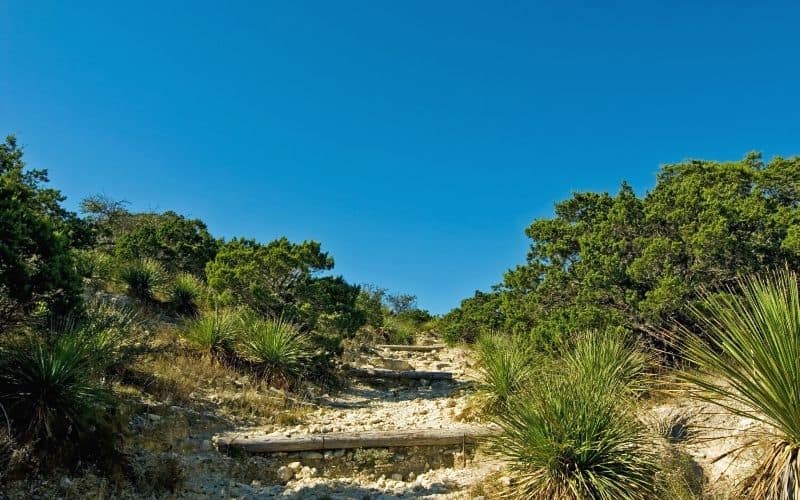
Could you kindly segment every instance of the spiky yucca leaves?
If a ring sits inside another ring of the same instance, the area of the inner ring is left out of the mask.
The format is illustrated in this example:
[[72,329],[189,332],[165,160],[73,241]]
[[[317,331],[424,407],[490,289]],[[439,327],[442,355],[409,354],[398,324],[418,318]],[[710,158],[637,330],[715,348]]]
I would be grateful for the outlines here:
[[84,347],[91,366],[101,377],[110,375],[122,369],[132,354],[133,345],[142,337],[141,326],[136,310],[99,297],[87,301],[82,311],[56,320],[49,325],[48,337],[54,339],[68,336]]
[[232,352],[234,343],[242,330],[242,318],[236,311],[225,309],[220,309],[187,322],[181,332],[182,337],[200,351],[214,355],[223,355]]
[[126,286],[128,294],[143,301],[155,301],[157,293],[166,281],[166,272],[163,267],[158,261],[149,258],[145,258],[124,264],[120,270],[119,276],[121,280]]
[[103,420],[103,415],[112,405],[113,399],[109,392],[96,380],[96,355],[79,335],[58,335],[47,339],[30,336],[4,344],[0,350],[0,402],[9,414],[16,435],[24,442],[35,441],[46,446],[53,446],[83,437],[97,428]]
[[178,313],[188,315],[193,315],[197,313],[200,300],[203,294],[204,288],[203,282],[195,276],[188,273],[181,273],[176,276],[169,286],[167,293],[169,305]]
[[602,499],[638,499],[653,498],[656,492],[656,477],[660,464],[654,450],[652,437],[634,414],[634,396],[640,386],[646,358],[624,337],[612,334],[590,332],[579,337],[571,349],[560,359],[536,359],[526,351],[524,342],[494,336],[480,339],[479,346],[484,372],[498,372],[501,387],[512,387],[500,412],[496,410],[494,420],[504,431],[494,443],[497,451],[508,459],[518,481],[508,493],[515,498]]
[[703,303],[691,309],[703,330],[702,337],[685,330],[683,354],[692,368],[681,374],[683,379],[693,385],[692,395],[738,415],[762,422],[774,431],[772,448],[754,474],[743,482],[742,498],[800,500],[800,294],[797,274],[787,271],[777,271],[741,280],[739,287],[726,294],[706,294]]
[[479,337],[475,345],[479,366],[480,376],[479,385],[482,396],[486,399],[484,407],[488,413],[502,411],[510,399],[526,388],[534,373],[535,364],[533,353],[523,338],[503,336],[499,334],[487,334]]
[[301,376],[305,369],[306,364],[310,361],[314,354],[314,348],[307,334],[301,332],[296,325],[281,318],[277,319],[266,319],[250,318],[245,324],[240,344],[243,354],[260,364],[268,381],[278,380],[288,382]]
[[533,378],[524,394],[516,398],[494,417],[504,432],[494,442],[497,451],[508,459],[517,481],[508,492],[510,497],[536,499],[540,498],[621,500],[653,498],[655,494],[656,474],[659,469],[659,461],[653,450],[652,440],[642,425],[635,417],[625,398],[610,389],[612,384],[598,383],[583,374],[566,372],[557,373],[546,371]]
[[573,347],[564,354],[565,370],[582,374],[593,379],[598,383],[604,382],[638,395],[646,389],[647,381],[645,374],[648,363],[648,357],[639,349],[625,332],[611,331],[589,331],[579,336]]

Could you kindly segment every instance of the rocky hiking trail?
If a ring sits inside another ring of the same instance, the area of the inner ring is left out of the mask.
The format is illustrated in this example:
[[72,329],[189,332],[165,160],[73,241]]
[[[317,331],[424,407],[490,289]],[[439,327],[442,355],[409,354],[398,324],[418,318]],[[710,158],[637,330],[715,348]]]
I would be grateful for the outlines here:
[[241,428],[216,434],[212,440],[217,453],[245,462],[248,477],[259,476],[249,482],[203,476],[208,480],[187,477],[187,496],[222,496],[236,498],[334,498],[338,499],[425,498],[474,498],[473,486],[503,467],[497,460],[481,455],[474,444],[483,437],[496,431],[490,426],[464,422],[475,374],[466,349],[436,344],[434,339],[426,339],[414,346],[360,346],[345,353],[349,384],[338,393],[317,396],[301,424],[272,428]]

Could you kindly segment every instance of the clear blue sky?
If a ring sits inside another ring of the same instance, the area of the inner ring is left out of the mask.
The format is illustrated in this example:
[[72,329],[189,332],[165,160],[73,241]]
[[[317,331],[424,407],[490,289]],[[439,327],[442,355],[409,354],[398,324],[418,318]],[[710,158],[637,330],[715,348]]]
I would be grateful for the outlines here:
[[725,2],[441,2],[435,1],[287,2],[58,2],[0,1],[0,133],[14,132],[26,146],[29,165],[50,169],[52,183],[68,196],[70,208],[87,195],[98,193],[130,201],[132,210],[171,209],[205,220],[215,235],[319,240],[335,257],[337,271],[353,282],[367,282],[419,295],[420,305],[438,313],[457,305],[460,299],[499,281],[502,271],[524,260],[527,243],[522,230],[533,218],[551,215],[553,203],[576,190],[614,190],[627,178],[640,194],[653,185],[658,165],[691,157],[735,159],[754,149],[768,156],[800,154],[800,11],[797,3]]

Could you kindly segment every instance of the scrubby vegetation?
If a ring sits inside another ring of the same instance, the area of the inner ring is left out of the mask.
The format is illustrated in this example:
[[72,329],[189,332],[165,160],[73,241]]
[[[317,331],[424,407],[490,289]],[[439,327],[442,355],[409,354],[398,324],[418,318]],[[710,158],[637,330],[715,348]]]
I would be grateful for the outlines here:
[[[516,478],[504,490],[513,498],[697,498],[704,495],[705,482],[697,477],[680,445],[696,436],[688,423],[695,410],[647,416],[647,401],[668,395],[695,398],[752,422],[763,422],[769,431],[748,436],[742,446],[767,450],[754,472],[713,495],[753,498],[796,498],[798,490],[796,423],[800,335],[797,266],[800,262],[796,238],[800,221],[800,159],[775,159],[767,164],[753,153],[741,161],[724,163],[693,161],[663,167],[655,189],[640,198],[624,183],[618,195],[579,193],[556,205],[556,218],[536,220],[525,230],[532,242],[526,263],[509,271],[491,293],[478,292],[435,323],[445,340],[472,344],[480,364],[480,408],[504,430],[496,442],[497,453],[507,458]],[[714,460],[741,455],[741,448],[733,448]],[[722,427],[713,430],[729,437],[736,430]]]
[[[503,483],[504,493],[513,498],[612,499],[700,498],[709,491],[684,445],[695,437],[693,410],[652,414],[651,409],[665,398],[689,398],[763,425],[767,432],[753,435],[747,445],[767,445],[758,466],[727,491],[744,498],[795,498],[798,493],[800,313],[797,270],[800,260],[800,158],[765,161],[753,154],[737,162],[690,161],[663,167],[651,192],[639,197],[624,183],[618,194],[578,193],[555,206],[555,218],[536,220],[525,230],[532,241],[526,262],[508,272],[491,292],[478,292],[442,318],[417,307],[415,296],[353,283],[333,274],[334,260],[319,242],[213,238],[204,222],[171,212],[132,213],[123,203],[96,196],[83,201],[80,216],[63,209],[61,193],[47,186],[47,172],[27,169],[13,136],[0,145],[0,461],[0,479],[84,469],[155,496],[177,492],[186,478],[176,451],[155,438],[175,435],[196,442],[186,423],[193,419],[217,419],[246,424],[294,424],[301,420],[311,394],[322,395],[339,387],[343,345],[408,344],[437,337],[470,348],[477,380],[473,419],[500,426],[492,447],[513,476]],[[404,358],[383,361],[407,369]],[[419,385],[421,394],[432,385],[427,379]]]

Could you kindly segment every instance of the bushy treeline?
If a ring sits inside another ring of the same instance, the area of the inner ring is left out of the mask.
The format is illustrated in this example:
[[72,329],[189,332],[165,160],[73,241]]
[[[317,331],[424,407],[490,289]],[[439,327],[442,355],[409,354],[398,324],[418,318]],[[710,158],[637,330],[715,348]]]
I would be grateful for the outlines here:
[[691,161],[663,166],[658,175],[656,186],[641,198],[625,182],[617,194],[583,192],[555,205],[555,217],[536,220],[525,230],[532,242],[525,263],[509,271],[491,293],[478,292],[444,317],[438,326],[449,339],[473,341],[481,333],[495,330],[525,335],[534,345],[546,349],[556,346],[572,333],[593,329],[622,329],[640,333],[654,332],[674,320],[693,322],[685,311],[696,299],[698,289],[716,290],[730,283],[739,275],[787,265],[795,270],[800,262],[800,158],[776,158],[766,164],[756,153],[737,162]]
[[[113,465],[123,428],[120,406],[110,387],[123,378],[135,354],[134,344],[148,341],[144,321],[173,324],[185,343],[235,370],[242,370],[271,384],[293,389],[299,379],[312,378],[325,383],[345,340],[363,326],[383,327],[394,320],[413,318],[416,324],[431,318],[415,308],[412,296],[391,296],[348,283],[343,277],[331,274],[335,260],[316,241],[293,242],[284,237],[266,243],[243,237],[226,240],[212,236],[204,222],[169,211],[136,213],[128,210],[125,203],[95,196],[82,201],[80,215],[64,209],[62,193],[48,186],[47,171],[28,169],[15,138],[10,136],[0,146],[0,410],[0,480],[10,456],[28,450],[42,463],[61,465],[99,461]],[[397,300],[397,308],[390,307],[389,299]]]

